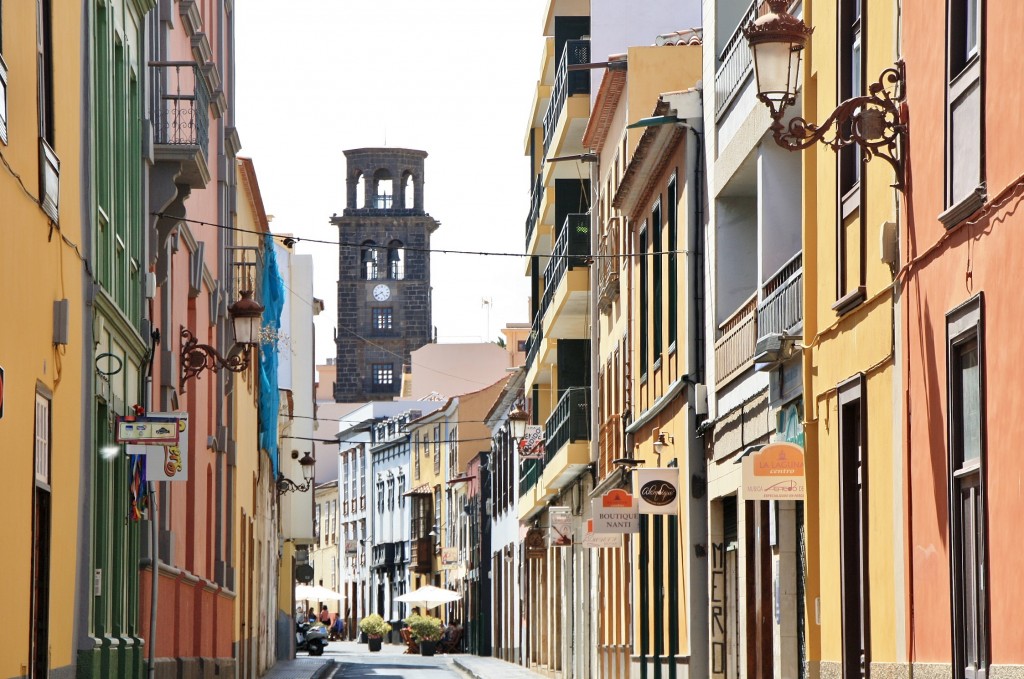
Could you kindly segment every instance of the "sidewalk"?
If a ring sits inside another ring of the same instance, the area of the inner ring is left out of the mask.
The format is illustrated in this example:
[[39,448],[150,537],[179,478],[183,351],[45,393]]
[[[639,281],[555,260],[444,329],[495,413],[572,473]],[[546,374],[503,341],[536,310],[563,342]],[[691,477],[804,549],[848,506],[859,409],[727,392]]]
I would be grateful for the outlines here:
[[476,679],[548,679],[543,675],[536,673],[522,666],[491,657],[483,657],[459,654],[450,656],[454,665],[466,672]]
[[325,679],[335,667],[335,659],[322,657],[316,658],[302,657],[290,660],[279,660],[262,679]]

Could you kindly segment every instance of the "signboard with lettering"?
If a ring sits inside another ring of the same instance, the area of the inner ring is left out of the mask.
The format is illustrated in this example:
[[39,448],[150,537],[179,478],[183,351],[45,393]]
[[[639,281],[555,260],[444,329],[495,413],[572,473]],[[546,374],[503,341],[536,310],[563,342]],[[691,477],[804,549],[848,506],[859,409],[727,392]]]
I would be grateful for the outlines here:
[[571,509],[568,507],[549,507],[549,538],[551,547],[560,547],[571,546],[573,541],[572,528],[572,520]]
[[775,442],[744,458],[742,465],[742,496],[744,500],[803,500],[805,495],[804,455],[802,447],[793,443],[783,442]]
[[613,489],[599,498],[595,498],[592,502],[593,524],[595,533],[632,533],[639,532],[639,513],[638,504],[631,494],[621,489]]
[[538,425],[527,425],[524,436],[520,442],[520,460],[543,459],[545,455],[544,434],[544,429]]
[[527,532],[524,540],[526,556],[527,559],[539,559],[544,558],[547,550],[547,545],[543,531],[539,528],[530,528]]
[[441,551],[441,570],[448,570],[452,569],[458,565],[459,558],[458,557],[458,547],[444,547]]
[[358,541],[354,539],[347,539],[344,544],[345,550],[345,554],[350,555],[354,555],[358,553]]
[[144,445],[146,456],[146,466],[147,480],[152,482],[159,481],[188,481],[188,459],[189,451],[188,412],[176,412],[174,413],[151,413],[151,418],[165,420],[176,430],[177,437],[176,442],[165,445]]
[[174,417],[166,417],[166,413],[154,413],[148,416],[132,418],[118,418],[116,436],[116,443],[142,444],[149,443],[161,445],[171,445],[177,443],[179,439],[179,431],[176,425],[178,420]]
[[583,547],[592,549],[611,548],[618,548],[622,546],[622,536],[618,533],[595,533],[593,530],[593,519],[588,519],[582,542]]
[[674,515],[678,514],[678,500],[679,468],[674,468],[637,469],[637,480],[639,511],[643,514],[651,514]]

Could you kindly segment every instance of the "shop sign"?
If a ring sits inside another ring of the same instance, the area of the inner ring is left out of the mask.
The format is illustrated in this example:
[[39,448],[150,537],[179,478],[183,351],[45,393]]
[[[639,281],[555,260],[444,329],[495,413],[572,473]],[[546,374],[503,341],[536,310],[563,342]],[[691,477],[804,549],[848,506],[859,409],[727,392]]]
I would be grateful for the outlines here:
[[449,570],[454,568],[458,563],[458,547],[443,547],[441,553],[442,560],[441,565],[441,570]]
[[594,549],[611,548],[618,548],[622,546],[622,539],[621,534],[615,533],[595,533],[593,530],[593,519],[588,519],[586,530],[583,537],[582,545],[586,548]]
[[775,442],[744,458],[742,465],[742,496],[744,500],[803,500],[805,493],[804,455],[802,447],[793,443],[783,442]]
[[542,427],[538,425],[527,425],[524,436],[520,443],[520,460],[524,460],[543,459],[545,455],[544,432]]
[[[174,413],[152,413],[150,417],[168,421],[176,431],[176,442],[168,445],[144,445],[146,457],[146,477],[149,482],[164,481],[188,481],[189,438],[188,423],[188,413],[182,412]],[[132,455],[131,445],[128,451]]]
[[539,528],[531,528],[527,531],[525,541],[526,559],[540,559],[544,558],[547,550],[547,545],[543,531]]
[[358,553],[358,540],[350,539],[345,541],[345,553],[348,555],[353,555]]
[[117,421],[117,429],[115,439],[117,443],[171,445],[176,444],[179,440],[179,431],[176,426],[178,419],[165,413],[153,413],[147,416],[139,417],[119,417]]
[[549,539],[551,547],[560,547],[571,546],[573,541],[572,526],[572,517],[570,507],[550,507],[548,512],[549,520]]
[[638,503],[631,494],[621,489],[613,489],[599,498],[595,498],[592,502],[594,533],[634,533],[639,532],[639,512]]
[[651,468],[651,469],[637,469],[637,480],[639,511],[643,514],[676,515],[678,511],[678,493],[679,468]]

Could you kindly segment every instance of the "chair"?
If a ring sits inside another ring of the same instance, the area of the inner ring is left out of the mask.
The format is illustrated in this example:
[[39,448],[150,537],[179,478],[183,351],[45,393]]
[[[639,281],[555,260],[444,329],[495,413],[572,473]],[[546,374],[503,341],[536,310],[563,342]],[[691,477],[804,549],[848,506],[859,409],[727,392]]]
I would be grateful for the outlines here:
[[419,647],[417,642],[413,639],[411,631],[409,628],[402,628],[400,631],[401,638],[407,647],[404,653],[407,654],[419,654]]
[[437,643],[436,653],[455,653],[460,652],[461,639],[463,631],[461,627],[455,629],[447,639],[443,639]]

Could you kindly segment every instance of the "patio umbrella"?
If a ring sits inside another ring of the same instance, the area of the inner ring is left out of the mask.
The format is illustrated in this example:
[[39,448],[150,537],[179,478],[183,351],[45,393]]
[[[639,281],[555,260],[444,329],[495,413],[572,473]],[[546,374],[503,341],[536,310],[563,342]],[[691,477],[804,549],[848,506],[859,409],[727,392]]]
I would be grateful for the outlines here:
[[298,584],[295,588],[295,596],[297,600],[316,601],[340,601],[344,599],[343,594],[334,591],[321,586]]
[[446,589],[428,585],[394,598],[394,600],[408,604],[413,607],[419,607],[425,610],[431,609],[446,603],[457,601],[462,598],[459,593]]

